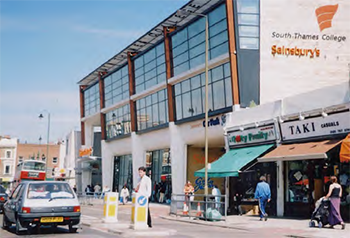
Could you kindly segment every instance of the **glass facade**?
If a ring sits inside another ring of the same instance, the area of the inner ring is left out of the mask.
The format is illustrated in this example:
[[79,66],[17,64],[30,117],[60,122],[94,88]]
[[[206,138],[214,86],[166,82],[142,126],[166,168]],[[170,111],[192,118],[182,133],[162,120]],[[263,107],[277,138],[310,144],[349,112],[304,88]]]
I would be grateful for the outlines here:
[[[201,17],[196,21],[178,32],[172,36],[173,63],[174,75],[184,72],[197,66],[205,63],[205,18]],[[226,10],[225,3],[209,13],[208,15],[209,27],[209,59],[213,59],[223,54],[228,52],[228,36],[227,31]]]
[[166,69],[165,62],[164,43],[160,43],[155,47],[144,54],[138,57],[134,60],[134,64],[135,72],[134,70],[135,78],[135,93],[139,93],[146,89],[147,89],[159,83],[166,81]]
[[114,157],[114,169],[113,188],[113,192],[118,192],[120,193],[123,186],[126,185],[131,195],[133,187],[133,181],[132,160],[132,155],[121,155],[123,156],[118,156]]
[[[205,113],[205,73],[196,76],[188,79],[179,83],[174,86],[175,103],[176,109],[176,120],[179,120],[190,117]],[[208,106],[209,110],[213,111],[231,106],[232,106],[232,96],[231,81],[229,63],[227,63],[222,65],[208,71]]]
[[121,107],[107,113],[106,114],[106,133],[107,139],[109,139],[117,137],[123,135],[132,133],[131,132],[131,121],[130,108],[129,104],[126,105]]
[[84,117],[95,114],[96,113],[100,111],[100,100],[99,87],[99,83],[96,83],[96,84],[88,88],[84,91]]
[[164,89],[162,90],[143,98],[136,101],[137,129],[138,131],[143,130],[161,125],[167,123],[168,119],[167,91],[168,90]]
[[129,80],[128,69],[128,65],[127,65],[114,72],[105,78],[104,79],[104,83],[105,103],[105,107],[108,107],[121,101],[129,98]]
[[[171,194],[172,190],[171,183],[171,162],[170,149],[161,149],[163,150],[149,151],[146,154],[146,170],[147,175],[151,178],[153,184],[152,187],[152,191],[151,202],[167,202],[167,200],[171,199]],[[160,200],[161,196],[161,193],[164,193],[164,199]]]
[[239,45],[240,49],[259,49],[259,18],[260,20],[259,12],[260,14],[259,4],[260,0],[237,0],[237,13],[238,25]]

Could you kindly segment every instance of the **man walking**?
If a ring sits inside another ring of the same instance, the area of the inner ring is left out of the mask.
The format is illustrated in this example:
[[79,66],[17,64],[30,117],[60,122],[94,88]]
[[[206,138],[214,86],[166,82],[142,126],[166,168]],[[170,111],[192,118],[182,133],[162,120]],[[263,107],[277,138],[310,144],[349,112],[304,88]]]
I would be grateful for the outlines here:
[[[148,202],[149,201],[152,193],[152,184],[151,180],[146,174],[146,168],[142,166],[138,170],[140,178],[140,180],[137,186],[137,189],[136,189],[139,194],[144,196],[148,198]],[[152,227],[151,217],[149,207],[149,202],[148,204],[148,214],[147,223],[150,228]]]
[[265,212],[265,208],[268,202],[270,202],[271,198],[271,194],[270,187],[268,183],[266,183],[266,178],[265,176],[261,176],[260,179],[261,182],[258,183],[255,192],[255,199],[258,199],[259,203],[260,215],[260,221],[264,220],[263,219],[267,220],[267,213]]

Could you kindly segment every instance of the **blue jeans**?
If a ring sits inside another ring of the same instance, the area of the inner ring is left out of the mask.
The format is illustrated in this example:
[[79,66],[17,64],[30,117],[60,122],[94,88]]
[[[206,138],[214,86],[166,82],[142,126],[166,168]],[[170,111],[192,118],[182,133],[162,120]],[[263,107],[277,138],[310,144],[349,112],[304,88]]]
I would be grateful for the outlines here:
[[265,209],[265,208],[267,204],[268,199],[266,198],[259,198],[259,204],[260,214],[260,218],[264,218],[262,217],[267,216]]

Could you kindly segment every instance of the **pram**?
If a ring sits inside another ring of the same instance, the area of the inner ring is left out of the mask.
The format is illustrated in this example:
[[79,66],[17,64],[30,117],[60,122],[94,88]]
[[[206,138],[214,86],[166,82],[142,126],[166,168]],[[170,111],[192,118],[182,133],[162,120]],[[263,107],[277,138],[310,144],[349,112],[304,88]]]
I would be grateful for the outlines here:
[[329,199],[322,197],[315,203],[315,209],[313,213],[312,214],[311,219],[309,223],[309,227],[315,227],[316,225],[315,221],[319,222],[318,223],[318,227],[321,228],[328,224],[329,209],[330,203]]

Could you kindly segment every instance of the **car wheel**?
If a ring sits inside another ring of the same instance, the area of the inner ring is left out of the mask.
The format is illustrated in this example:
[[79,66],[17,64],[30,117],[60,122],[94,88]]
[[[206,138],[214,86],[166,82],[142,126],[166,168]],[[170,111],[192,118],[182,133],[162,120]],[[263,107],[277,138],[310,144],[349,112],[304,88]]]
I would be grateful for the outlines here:
[[7,218],[5,214],[3,214],[3,218],[2,227],[3,229],[7,230],[10,226],[11,225]]
[[73,225],[70,224],[69,227],[69,232],[72,233],[76,233],[78,229],[79,228],[74,228]]

